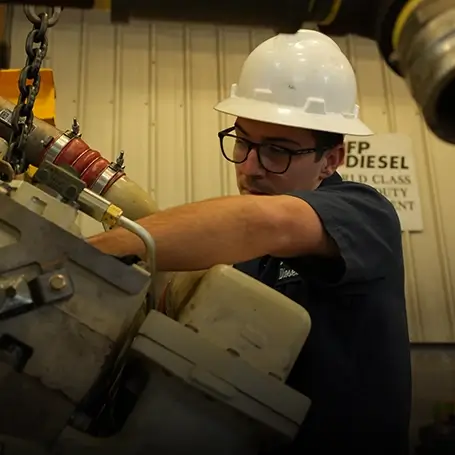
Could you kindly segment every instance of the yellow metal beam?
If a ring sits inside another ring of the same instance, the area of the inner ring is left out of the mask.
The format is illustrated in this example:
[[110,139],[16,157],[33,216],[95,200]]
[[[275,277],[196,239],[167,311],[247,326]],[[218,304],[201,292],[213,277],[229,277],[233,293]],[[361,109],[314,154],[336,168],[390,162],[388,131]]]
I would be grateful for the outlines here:
[[111,11],[111,1],[109,0],[94,0],[94,4],[93,8],[99,10]]
[[[40,90],[35,102],[34,109],[34,115],[39,118],[55,126],[55,97],[56,97],[53,72],[51,69],[42,68],[40,71],[41,79]],[[0,70],[0,95],[16,105],[19,95],[18,81],[20,70],[18,69],[8,69],[6,70]]]

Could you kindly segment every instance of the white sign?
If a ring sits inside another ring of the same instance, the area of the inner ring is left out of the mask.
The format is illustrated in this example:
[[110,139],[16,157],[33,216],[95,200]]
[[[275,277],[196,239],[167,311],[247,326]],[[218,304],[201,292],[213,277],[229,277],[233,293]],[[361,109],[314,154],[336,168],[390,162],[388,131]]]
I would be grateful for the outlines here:
[[346,154],[344,164],[338,169],[343,179],[368,184],[376,189],[392,202],[400,218],[402,231],[410,231],[414,232],[423,230],[423,220],[413,154],[411,138],[403,134],[379,134],[369,137],[347,137],[345,141]]

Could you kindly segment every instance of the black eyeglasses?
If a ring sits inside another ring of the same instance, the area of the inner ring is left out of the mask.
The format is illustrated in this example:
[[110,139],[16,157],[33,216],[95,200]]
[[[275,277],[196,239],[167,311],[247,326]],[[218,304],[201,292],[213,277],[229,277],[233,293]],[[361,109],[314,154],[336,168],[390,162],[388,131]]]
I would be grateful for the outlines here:
[[235,131],[235,127],[230,127],[218,133],[222,153],[225,159],[235,164],[240,164],[246,161],[250,152],[254,149],[256,151],[260,165],[268,172],[276,174],[283,174],[289,169],[293,156],[303,155],[320,151],[320,149],[310,148],[294,150],[268,143],[255,143],[244,138],[231,134]]

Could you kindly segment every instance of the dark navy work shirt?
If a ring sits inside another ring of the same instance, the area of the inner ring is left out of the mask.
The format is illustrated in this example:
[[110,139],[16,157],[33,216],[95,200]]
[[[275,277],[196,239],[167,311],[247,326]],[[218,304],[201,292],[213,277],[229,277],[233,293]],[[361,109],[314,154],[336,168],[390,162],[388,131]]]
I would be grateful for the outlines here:
[[399,219],[391,203],[373,188],[362,184],[344,181],[337,173],[324,181],[317,190],[291,193],[309,203],[319,216],[326,230],[336,243],[342,256],[335,261],[311,256],[286,259],[266,257],[235,265],[238,269],[276,289],[307,309],[311,317],[312,327],[309,336],[289,377],[288,384],[311,399],[312,404],[298,436],[290,448],[281,450],[280,454],[322,455],[344,453],[360,455],[395,455],[407,453],[411,395],[410,351],[405,303],[404,270]]

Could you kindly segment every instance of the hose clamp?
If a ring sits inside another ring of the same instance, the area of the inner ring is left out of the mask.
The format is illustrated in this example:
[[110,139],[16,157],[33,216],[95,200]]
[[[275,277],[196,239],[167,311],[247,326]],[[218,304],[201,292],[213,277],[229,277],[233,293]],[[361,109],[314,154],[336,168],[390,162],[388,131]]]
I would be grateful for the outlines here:
[[109,166],[99,175],[97,179],[92,185],[90,189],[95,193],[101,195],[111,181],[118,172],[118,171],[113,169]]
[[74,137],[65,132],[57,139],[54,142],[45,155],[45,160],[54,163],[57,158],[61,152],[68,144]]

